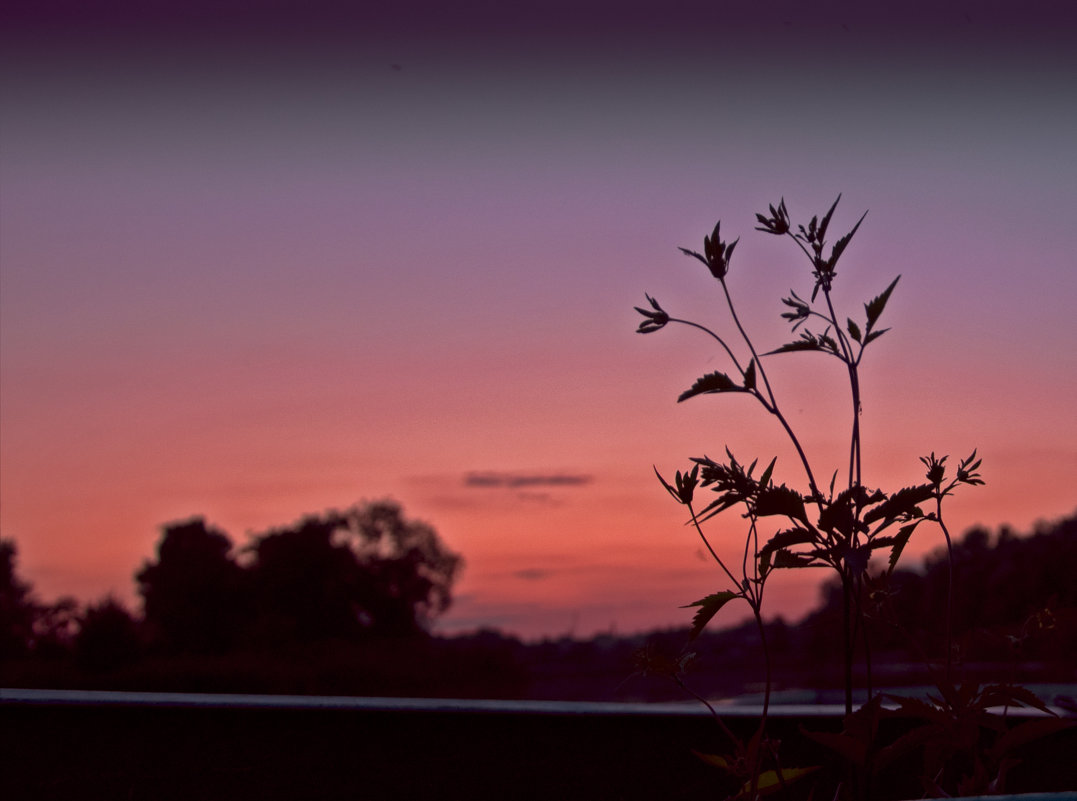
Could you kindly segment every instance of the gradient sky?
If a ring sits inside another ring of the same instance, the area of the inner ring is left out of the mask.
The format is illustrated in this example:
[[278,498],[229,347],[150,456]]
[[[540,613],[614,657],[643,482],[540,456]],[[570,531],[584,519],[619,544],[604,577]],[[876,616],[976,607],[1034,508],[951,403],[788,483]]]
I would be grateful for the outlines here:
[[[979,447],[987,487],[963,490],[948,509],[952,529],[1009,524],[1021,530],[1076,509],[1077,273],[1073,237],[1077,197],[1077,35],[1058,4],[903,4],[892,13],[836,4],[775,4],[766,18],[744,3],[623,4],[399,5],[377,16],[325,3],[299,17],[282,6],[257,14],[237,0],[222,4],[153,5],[32,4],[9,12],[0,66],[0,534],[17,542],[21,573],[46,601],[68,593],[88,602],[111,592],[135,604],[133,573],[152,554],[164,522],[202,514],[241,545],[254,532],[365,499],[393,497],[467,559],[445,632],[490,625],[528,636],[636,630],[690,620],[682,605],[725,587],[651,470],[672,473],[703,453],[779,459],[776,479],[800,485],[797,463],[774,423],[743,398],[675,399],[702,373],[725,368],[720,354],[686,328],[643,337],[634,333],[645,291],[672,313],[729,329],[713,279],[675,246],[698,248],[719,217],[729,238],[742,236],[729,280],[750,330],[764,349],[787,341],[779,297],[812,288],[808,266],[791,246],[753,231],[755,213],[782,197],[801,222],[844,193],[833,225],[844,229],[871,210],[843,260],[835,296],[854,315],[898,273],[903,276],[883,320],[894,328],[869,351],[864,377],[865,482],[894,489],[923,479],[918,457],[932,450],[958,458]],[[849,410],[841,375],[822,357],[792,355],[770,363],[781,400],[822,476],[841,466]],[[768,612],[795,618],[815,604],[819,573],[775,576]],[[727,553],[737,553],[736,516],[714,528]],[[922,529],[910,550],[919,555],[942,544],[939,534]]]

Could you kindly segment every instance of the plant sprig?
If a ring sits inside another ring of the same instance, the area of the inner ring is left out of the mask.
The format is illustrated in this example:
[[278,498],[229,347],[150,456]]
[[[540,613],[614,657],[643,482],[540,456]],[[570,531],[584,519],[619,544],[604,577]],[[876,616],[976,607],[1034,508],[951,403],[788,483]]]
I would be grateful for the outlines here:
[[[934,521],[951,541],[942,514],[942,501],[961,484],[982,485],[976,452],[960,463],[955,477],[946,478],[945,457],[923,456],[928,482],[889,492],[866,485],[863,476],[860,416],[862,406],[860,370],[867,348],[890,330],[879,323],[901,276],[894,278],[880,293],[864,302],[862,317],[839,316],[832,295],[840,261],[866,217],[867,211],[831,246],[827,241],[840,195],[823,215],[794,226],[784,199],[756,216],[760,232],[790,238],[811,264],[812,289],[808,300],[794,290],[780,300],[785,308],[781,315],[799,338],[764,352],[758,349],[739,316],[728,281],[732,258],[739,242],[722,240],[720,220],[704,239],[702,251],[679,247],[683,254],[703,264],[719,284],[725,306],[737,332],[737,341],[727,340],[711,328],[670,314],[649,294],[647,307],[635,307],[644,318],[637,331],[650,334],[675,324],[697,329],[716,341],[733,369],[705,373],[677,397],[679,403],[702,395],[747,394],[778,421],[797,453],[808,485],[806,493],[774,481],[775,459],[756,477],[757,460],[744,467],[727,448],[724,460],[698,457],[670,483],[656,470],[659,480],[677,502],[687,507],[692,524],[730,585],[689,605],[696,610],[690,637],[694,639],[728,602],[741,599],[748,603],[759,625],[769,677],[770,669],[761,614],[766,579],[778,568],[824,567],[836,571],[843,587],[846,707],[851,712],[853,658],[856,639],[863,642],[869,677],[870,660],[864,616],[858,603],[873,555],[888,551],[889,576],[911,536],[923,521]],[[841,361],[846,368],[852,406],[845,487],[836,492],[837,470],[824,494],[800,439],[783,411],[768,374],[769,357],[792,352],[818,352]],[[747,530],[739,571],[721,558],[702,527],[712,518],[734,507],[741,509]],[[706,489],[717,496],[705,503],[695,501],[697,489]],[[764,707],[769,701],[769,681]]]

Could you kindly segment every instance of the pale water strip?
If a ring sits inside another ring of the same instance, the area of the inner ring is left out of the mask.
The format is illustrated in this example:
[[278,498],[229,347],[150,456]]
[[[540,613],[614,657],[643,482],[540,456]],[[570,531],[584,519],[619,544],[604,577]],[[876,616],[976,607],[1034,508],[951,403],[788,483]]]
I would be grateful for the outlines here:
[[[187,708],[241,708],[319,710],[350,710],[372,712],[396,712],[537,715],[644,716],[671,716],[698,717],[712,714],[705,706],[695,701],[671,702],[604,702],[537,700],[459,699],[436,698],[194,693],[45,689],[0,688],[0,706],[26,705],[93,706],[131,706]],[[839,703],[791,702],[773,698],[770,708],[771,717],[843,717],[845,707]],[[758,717],[763,709],[757,696],[712,702],[722,717]],[[1044,713],[1034,709],[1011,707],[1007,711],[1010,716],[1038,716]],[[1067,710],[1053,709],[1054,713],[1066,715]]]

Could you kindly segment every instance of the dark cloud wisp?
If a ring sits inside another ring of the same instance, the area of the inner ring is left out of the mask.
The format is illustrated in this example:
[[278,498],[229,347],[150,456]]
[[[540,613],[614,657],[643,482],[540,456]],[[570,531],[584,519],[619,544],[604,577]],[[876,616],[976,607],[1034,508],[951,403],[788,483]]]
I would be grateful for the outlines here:
[[593,481],[593,476],[589,475],[556,473],[550,474],[526,473],[513,473],[489,471],[474,471],[464,475],[464,486],[475,488],[503,488],[516,489],[542,487],[570,487],[587,485]]

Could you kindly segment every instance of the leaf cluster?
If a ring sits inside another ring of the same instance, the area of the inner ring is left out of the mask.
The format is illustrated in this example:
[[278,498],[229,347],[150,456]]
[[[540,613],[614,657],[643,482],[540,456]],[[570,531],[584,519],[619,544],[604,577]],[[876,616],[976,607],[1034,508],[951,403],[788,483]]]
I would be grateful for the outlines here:
[[[980,685],[974,681],[956,685],[944,681],[939,684],[939,693],[926,699],[881,694],[846,718],[841,733],[802,731],[808,738],[830,750],[860,770],[882,778],[892,771],[903,771],[910,756],[921,765],[921,778],[926,794],[937,796],[993,794],[1006,788],[1006,773],[1018,763],[1017,754],[1022,747],[1076,725],[1077,721],[1060,718],[1029,689],[1010,684]],[[888,719],[902,719],[914,723],[893,741],[884,744],[879,735],[879,722]],[[1004,712],[1011,707],[1025,707],[1041,713],[1011,725]]]
[[713,230],[712,235],[704,237],[704,250],[703,254],[681,247],[681,252],[698,260],[706,266],[714,277],[720,281],[724,280],[728,272],[731,258],[739,239],[728,244],[720,239],[720,231],[721,221],[718,221]]
[[963,461],[957,477],[944,486],[930,482],[906,487],[891,493],[856,485],[835,495],[818,499],[782,484],[776,485],[772,478],[776,462],[773,458],[757,479],[753,476],[758,460],[745,467],[727,449],[726,460],[720,462],[706,456],[693,459],[694,467],[686,473],[677,472],[674,487],[658,476],[673,498],[686,505],[693,502],[697,487],[710,490],[717,496],[695,513],[695,522],[702,523],[734,506],[743,506],[743,516],[755,520],[770,517],[785,518],[789,525],[778,529],[757,551],[759,573],[764,576],[773,568],[830,567],[843,574],[864,574],[875,551],[890,549],[889,570],[894,571],[901,553],[917,526],[926,520],[935,520],[935,514],[924,507],[951,492],[958,483],[977,484],[983,481],[965,467],[980,464],[974,454]]
[[[810,301],[792,291],[781,300],[786,309],[781,315],[800,337],[760,356],[738,320],[726,283],[730,259],[739,239],[727,244],[721,237],[721,221],[704,240],[702,253],[684,247],[679,250],[704,264],[721,284],[739,331],[751,354],[746,360],[738,360],[730,343],[702,325],[670,316],[654,298],[647,294],[648,307],[635,307],[643,317],[637,331],[650,334],[674,323],[690,325],[717,339],[738,372],[711,371],[701,376],[677,397],[679,403],[701,395],[746,394],[757,400],[766,412],[778,417],[799,452],[809,481],[807,493],[773,482],[774,460],[756,477],[756,461],[745,467],[726,449],[726,459],[717,461],[707,456],[693,458],[691,470],[677,473],[672,484],[654,471],[675,502],[691,507],[693,524],[698,525],[733,507],[740,506],[758,547],[745,546],[752,563],[738,580],[726,569],[738,594],[752,581],[761,583],[773,568],[831,567],[848,580],[864,575],[872,555],[888,548],[890,572],[894,569],[905,546],[920,522],[938,518],[926,505],[939,502],[960,484],[982,484],[976,452],[961,462],[955,478],[946,479],[946,457],[927,456],[921,459],[928,470],[927,482],[889,493],[867,487],[859,478],[859,426],[854,416],[848,487],[835,494],[834,479],[826,496],[816,486],[810,465],[791,427],[782,415],[761,358],[787,352],[818,351],[839,359],[848,367],[857,416],[860,406],[858,370],[866,348],[890,329],[878,325],[901,276],[863,304],[863,318],[845,317],[842,325],[829,297],[838,264],[867,213],[828,249],[828,238],[840,195],[823,215],[814,215],[806,224],[794,225],[784,198],[756,216],[758,231],[791,238],[810,260],[814,282]],[[757,526],[762,518],[786,518],[768,537],[760,540]],[[717,496],[695,510],[696,490],[708,489]],[[808,326],[813,319],[822,325],[812,331]]]

